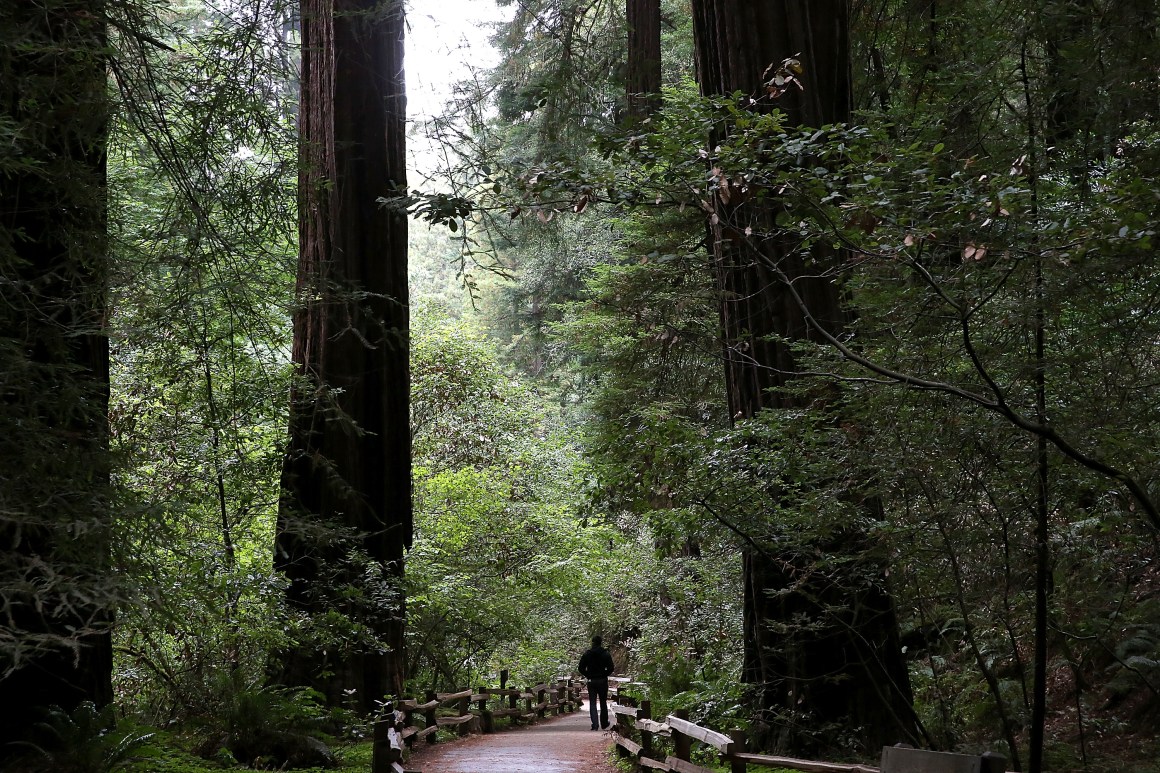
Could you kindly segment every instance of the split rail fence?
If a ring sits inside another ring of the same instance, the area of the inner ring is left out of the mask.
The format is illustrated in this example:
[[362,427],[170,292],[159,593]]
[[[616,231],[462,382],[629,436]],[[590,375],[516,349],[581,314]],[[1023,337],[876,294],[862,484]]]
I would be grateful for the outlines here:
[[879,768],[857,764],[814,761],[748,752],[746,734],[740,730],[733,730],[727,735],[689,721],[687,710],[676,710],[661,721],[653,719],[650,700],[637,700],[617,687],[609,696],[615,701],[609,707],[619,757],[634,761],[638,769],[669,771],[677,773],[716,773],[711,769],[693,763],[692,756],[694,741],[710,749],[709,756],[729,768],[730,773],[746,773],[749,767],[790,769],[810,773],[1004,773],[1007,761],[1000,755],[989,753],[977,756],[914,749],[909,747],[884,747]]
[[[728,735],[689,721],[687,710],[677,710],[658,721],[652,717],[650,700],[638,700],[618,686],[610,689],[610,718],[618,756],[632,760],[638,769],[691,773],[717,773],[693,761],[694,742],[702,746],[702,754],[729,768],[730,773],[747,773],[749,767],[790,769],[807,773],[1005,773],[1006,758],[991,752],[976,756],[921,750],[903,746],[883,748],[879,767],[859,764],[816,761],[748,752],[745,732],[734,729]],[[507,688],[508,672],[503,671],[498,688],[467,689],[452,693],[427,692],[424,702],[405,699],[387,707],[375,727],[372,773],[420,773],[403,765],[404,752],[420,740],[434,744],[438,730],[454,728],[458,736],[494,732],[496,719],[508,718],[517,725],[579,709],[582,687],[569,678],[524,689]]]
[[581,701],[581,687],[571,679],[559,678],[553,683],[543,683],[524,689],[507,687],[508,673],[505,669],[500,675],[499,688],[482,687],[449,693],[427,692],[423,701],[403,700],[386,706],[381,719],[375,722],[372,773],[418,773],[404,766],[404,752],[420,740],[433,745],[438,730],[454,728],[458,736],[466,736],[472,733],[493,733],[497,719],[508,718],[515,724],[530,723],[543,718],[577,710]]

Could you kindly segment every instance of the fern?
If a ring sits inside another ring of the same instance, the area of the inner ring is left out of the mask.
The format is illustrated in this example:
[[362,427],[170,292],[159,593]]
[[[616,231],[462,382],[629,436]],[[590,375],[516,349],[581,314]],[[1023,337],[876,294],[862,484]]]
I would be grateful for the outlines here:
[[1160,624],[1152,623],[1138,623],[1129,629],[1126,636],[1115,645],[1114,652],[1116,660],[1108,669],[1110,677],[1107,687],[1110,693],[1118,697],[1124,697],[1144,687],[1151,692],[1154,700],[1160,700]]
[[117,732],[115,714],[111,705],[98,709],[93,702],[85,701],[70,713],[58,706],[48,707],[45,720],[36,724],[36,729],[41,738],[41,743],[27,742],[23,744],[33,750],[32,769],[57,773],[111,773],[134,759],[134,754],[153,737],[153,733]]

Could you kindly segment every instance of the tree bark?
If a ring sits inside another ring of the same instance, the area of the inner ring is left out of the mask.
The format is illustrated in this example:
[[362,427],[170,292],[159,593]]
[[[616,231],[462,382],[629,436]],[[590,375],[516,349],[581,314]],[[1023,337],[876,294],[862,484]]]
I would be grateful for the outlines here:
[[112,651],[110,633],[115,595],[109,564],[110,531],[112,524],[108,451],[109,352],[104,330],[108,255],[105,214],[107,117],[104,9],[102,0],[52,0],[40,3],[7,3],[0,12],[0,124],[14,153],[0,177],[0,608],[0,762],[14,750],[10,745],[44,717],[35,708],[56,705],[70,712],[85,700],[101,705],[111,702]]
[[659,106],[662,80],[661,39],[660,25],[661,19],[660,0],[627,0],[626,13],[628,28],[628,63],[626,85],[630,120],[640,121],[652,114]]
[[294,320],[294,357],[298,378],[292,394],[289,443],[283,470],[275,565],[289,577],[289,603],[310,615],[338,611],[367,634],[356,644],[295,649],[281,658],[284,682],[318,688],[334,704],[354,702],[368,712],[384,695],[401,693],[403,682],[403,556],[412,534],[410,463],[407,264],[407,219],[400,209],[383,207],[378,201],[405,192],[405,95],[403,71],[404,10],[399,0],[303,0],[302,9],[303,44],[301,133],[299,304]]
[[[916,726],[906,668],[899,647],[896,615],[883,573],[864,534],[852,529],[824,544],[814,544],[806,554],[779,554],[774,561],[752,550],[744,553],[744,676],[758,688],[762,721],[769,731],[759,743],[807,752],[816,749],[813,738],[786,717],[808,717],[815,728],[834,722],[856,731],[865,750],[916,738]],[[735,421],[755,417],[760,411],[803,407],[807,400],[772,390],[790,383],[798,369],[786,341],[821,340],[816,323],[834,334],[850,323],[839,286],[823,272],[841,263],[842,255],[828,246],[814,248],[807,271],[802,253],[779,235],[774,225],[777,205],[742,204],[717,209],[720,216],[712,231],[721,318],[729,410]],[[816,126],[849,120],[852,100],[849,49],[849,10],[845,0],[750,2],[743,0],[693,0],[697,73],[703,95],[744,94],[751,109],[772,109],[763,84],[763,73],[793,56],[804,65],[805,90],[788,89],[775,105],[787,115],[787,124]],[[810,567],[814,558],[838,553],[849,560],[844,569],[820,573]],[[851,491],[850,506],[876,511],[879,505],[872,496]],[[783,284],[785,276],[793,282],[813,318],[813,324]],[[755,244],[737,237],[747,225],[771,237]]]

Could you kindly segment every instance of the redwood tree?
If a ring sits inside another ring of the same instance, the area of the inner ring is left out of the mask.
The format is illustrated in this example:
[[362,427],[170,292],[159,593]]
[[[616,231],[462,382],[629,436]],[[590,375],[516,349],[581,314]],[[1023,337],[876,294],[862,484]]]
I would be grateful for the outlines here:
[[407,221],[403,210],[382,204],[405,190],[405,96],[403,72],[404,17],[401,0],[302,0],[302,36],[299,306],[294,317],[294,361],[298,376],[292,397],[289,444],[284,464],[275,563],[289,577],[288,601],[312,618],[301,646],[282,655],[283,678],[286,683],[316,687],[333,703],[355,701],[363,710],[372,710],[375,699],[402,691],[403,672],[402,633],[404,616],[400,584],[404,551],[411,539],[407,273]]
[[[846,727],[866,749],[913,739],[916,731],[906,668],[900,651],[894,605],[865,534],[853,526],[794,552],[748,550],[744,555],[744,677],[758,689],[761,713],[776,745],[807,750],[812,731],[795,725],[801,719],[816,729],[832,723]],[[785,392],[798,371],[790,346],[795,341],[821,341],[820,327],[837,334],[849,321],[841,288],[827,271],[841,264],[842,254],[825,244],[806,252],[776,229],[776,197],[757,203],[719,200],[712,235],[722,325],[729,410],[735,421],[753,418],[764,410],[799,409],[814,401],[829,402],[833,397]],[[847,0],[782,0],[760,3],[743,0],[693,0],[697,75],[704,96],[742,93],[744,104],[754,110],[781,109],[788,125],[820,126],[849,120],[852,101]],[[871,491],[850,491],[851,525],[877,509]],[[813,562],[827,555],[843,557],[827,564]],[[785,82],[785,76],[796,77],[804,87]]]
[[645,118],[658,107],[662,78],[661,43],[661,13],[660,0],[627,0],[626,17],[628,28],[628,54],[626,88],[630,118],[638,120]]
[[109,630],[114,596],[108,567],[111,520],[108,451],[109,354],[104,324],[107,265],[105,202],[107,129],[104,9],[102,0],[49,0],[37,3],[6,3],[0,6],[0,155],[0,610],[0,760],[14,749],[8,745],[43,718],[33,707],[57,705],[69,712],[83,701],[111,702],[112,651]]

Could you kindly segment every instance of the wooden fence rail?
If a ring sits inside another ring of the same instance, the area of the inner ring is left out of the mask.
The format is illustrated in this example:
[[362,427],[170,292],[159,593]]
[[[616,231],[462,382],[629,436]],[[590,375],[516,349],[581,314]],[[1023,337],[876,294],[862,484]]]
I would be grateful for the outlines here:
[[[633,760],[640,769],[671,771],[675,773],[715,773],[691,761],[694,741],[712,749],[719,762],[729,766],[730,773],[746,773],[748,766],[791,769],[808,773],[1005,773],[1006,758],[989,752],[978,756],[920,750],[907,747],[887,747],[882,750],[880,768],[859,764],[824,762],[753,753],[746,751],[747,740],[744,731],[734,729],[727,735],[688,721],[688,711],[676,710],[660,723],[653,718],[651,702],[623,694],[619,687],[609,692],[614,704],[609,706],[619,757]],[[672,754],[661,754],[659,740],[666,740]]]
[[[746,735],[740,730],[733,730],[727,735],[689,721],[687,711],[677,710],[658,722],[652,715],[651,702],[622,692],[622,684],[610,690],[610,716],[618,755],[633,761],[638,768],[683,773],[715,773],[691,760],[694,742],[710,750],[710,755],[729,767],[730,773],[746,773],[750,765],[761,768],[782,768],[812,773],[1004,773],[1006,766],[1004,757],[990,753],[977,756],[919,750],[907,747],[884,747],[879,768],[860,764],[824,762],[748,752]],[[494,733],[496,718],[508,718],[514,723],[530,723],[543,717],[578,710],[582,687],[569,678],[520,690],[507,687],[508,673],[503,671],[498,688],[466,689],[450,693],[427,692],[423,702],[411,699],[387,706],[382,718],[375,725],[372,773],[418,773],[403,766],[404,751],[420,739],[434,744],[437,730],[454,728],[461,737],[474,732]]]
[[[508,673],[505,669],[500,675],[500,685],[496,688],[481,687],[449,693],[426,692],[423,702],[407,699],[387,704],[381,718],[375,723],[372,762],[372,773],[413,773],[403,766],[404,750],[412,748],[415,742],[424,739],[428,743],[435,743],[438,729],[455,728],[459,736],[494,732],[496,718],[508,718],[514,723],[522,723],[577,710],[581,700],[581,687],[571,678],[560,678],[552,683],[542,683],[522,690],[508,687]],[[445,713],[449,707],[454,713]]]

